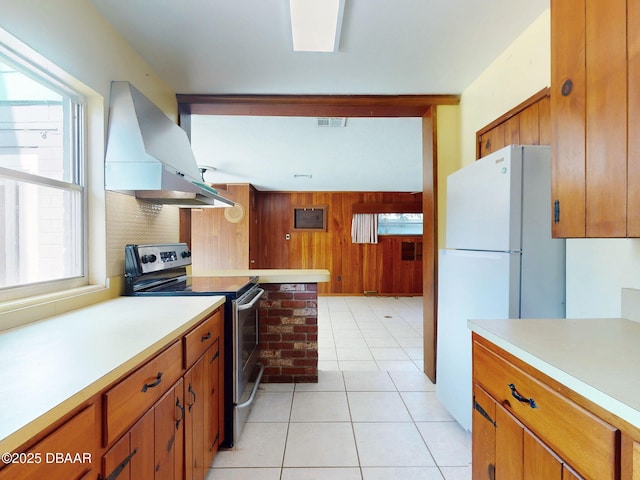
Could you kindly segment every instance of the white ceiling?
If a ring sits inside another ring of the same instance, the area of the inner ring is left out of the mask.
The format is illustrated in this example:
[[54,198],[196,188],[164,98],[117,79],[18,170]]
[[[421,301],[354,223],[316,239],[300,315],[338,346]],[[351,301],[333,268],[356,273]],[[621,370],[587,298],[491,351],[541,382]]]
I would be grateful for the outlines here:
[[[192,116],[192,146],[198,164],[216,167],[215,171],[205,172],[205,180],[214,183],[251,183],[259,190],[293,191],[422,191],[421,144],[421,118],[348,118],[345,127],[317,127],[315,117],[266,117]],[[311,178],[296,176],[311,174]]]
[[[550,5],[548,0],[346,0],[340,47],[337,53],[292,52],[287,0],[89,0],[177,93],[218,94],[459,94],[529,25]],[[194,122],[193,129],[208,126],[212,131],[194,135],[193,146],[199,163],[218,167],[217,178],[232,172],[237,181],[250,181],[261,189],[284,190],[294,189],[286,175],[303,167],[314,175],[310,186],[295,190],[384,190],[415,191],[417,178],[421,178],[420,133],[413,125],[416,119],[371,119],[370,123],[350,118],[342,132],[308,126],[300,119],[270,120],[241,117],[227,117]],[[242,144],[230,145],[228,139],[243,130]],[[360,133],[349,146],[345,136]],[[281,124],[286,132],[276,133],[274,129]],[[372,131],[365,134],[368,123]],[[390,169],[392,164],[403,168]]]

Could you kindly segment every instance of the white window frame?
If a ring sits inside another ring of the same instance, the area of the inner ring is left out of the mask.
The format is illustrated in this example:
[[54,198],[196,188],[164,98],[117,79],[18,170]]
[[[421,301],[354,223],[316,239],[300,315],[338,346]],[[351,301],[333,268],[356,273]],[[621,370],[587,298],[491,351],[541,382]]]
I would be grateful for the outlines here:
[[[379,236],[402,236],[409,237],[422,235],[422,228],[420,233],[407,232],[408,233],[398,232],[392,232],[388,233],[384,231],[385,227],[390,224],[388,222],[384,222],[381,218],[382,215],[389,215],[381,212],[378,216],[378,230],[377,232]],[[398,225],[413,223],[414,222],[397,222]],[[424,216],[423,217],[423,221],[419,223],[423,226]],[[406,213],[398,213],[401,215],[406,215]]]
[[23,55],[0,41],[0,54],[4,61],[39,82],[54,90],[62,92],[71,99],[73,110],[70,115],[71,124],[66,126],[73,129],[70,141],[73,145],[74,165],[73,178],[71,182],[60,181],[0,167],[3,176],[19,181],[68,190],[81,191],[81,229],[81,271],[78,276],[27,284],[6,287],[0,289],[0,300],[13,300],[79,288],[89,284],[88,206],[87,151],[86,139],[88,131],[86,118],[87,100],[85,96],[77,90],[55,76],[51,72],[52,68],[41,58],[31,58],[27,55]]

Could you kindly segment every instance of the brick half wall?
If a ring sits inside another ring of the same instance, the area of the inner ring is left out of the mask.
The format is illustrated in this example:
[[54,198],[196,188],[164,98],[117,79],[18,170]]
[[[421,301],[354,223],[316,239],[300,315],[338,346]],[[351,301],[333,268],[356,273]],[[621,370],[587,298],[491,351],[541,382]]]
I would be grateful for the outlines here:
[[318,383],[318,334],[317,311],[318,299],[316,282],[307,284],[260,284],[265,293],[260,301],[259,318],[260,361],[265,367],[262,381],[266,383]]

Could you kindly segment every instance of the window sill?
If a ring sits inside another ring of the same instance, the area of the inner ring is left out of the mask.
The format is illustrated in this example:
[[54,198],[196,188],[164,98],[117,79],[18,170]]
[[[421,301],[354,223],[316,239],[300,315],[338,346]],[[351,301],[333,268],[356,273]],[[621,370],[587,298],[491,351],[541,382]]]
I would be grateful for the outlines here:
[[108,286],[100,285],[93,285],[70,289],[47,294],[33,296],[15,300],[0,302],[0,331],[5,330],[60,314],[113,298],[120,294],[121,281],[109,279]]
[[378,237],[400,237],[404,238],[409,237],[417,238],[421,238],[424,236],[421,234],[413,234],[409,233],[405,234],[395,233],[378,233]]

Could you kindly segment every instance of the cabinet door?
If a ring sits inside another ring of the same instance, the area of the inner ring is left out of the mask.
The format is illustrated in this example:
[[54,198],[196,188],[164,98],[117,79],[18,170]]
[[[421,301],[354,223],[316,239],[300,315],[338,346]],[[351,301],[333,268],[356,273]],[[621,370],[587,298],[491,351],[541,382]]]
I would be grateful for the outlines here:
[[481,158],[505,146],[505,127],[504,123],[499,125],[480,137],[479,154],[480,158]]
[[583,477],[582,477],[565,464],[563,464],[562,469],[562,480],[583,480]]
[[632,472],[632,480],[640,480],[640,442],[634,441],[632,449],[632,456],[633,460],[632,461],[633,465]]
[[219,353],[218,360],[219,366],[218,373],[219,377],[218,386],[218,396],[219,400],[218,417],[219,424],[218,433],[218,445],[221,445],[225,440],[225,340],[225,324],[222,313],[220,313],[219,340],[218,345]]
[[640,34],[640,3],[636,1],[629,1],[627,5],[628,11],[627,26],[628,84],[628,130],[630,134],[628,140],[628,157],[627,174],[628,194],[627,225],[629,237],[640,237],[640,137],[637,133],[640,128]]
[[586,191],[587,237],[626,237],[627,191],[627,73],[626,26],[627,0],[611,0],[606,2],[596,1],[586,1],[586,128]]
[[182,396],[183,382],[180,380],[119,440],[115,443],[103,457],[102,468],[104,478],[123,480],[150,479],[183,479],[183,424],[184,410]]
[[640,480],[640,441],[631,437],[627,434],[623,434],[621,440],[621,478],[625,480]]
[[182,479],[184,464],[184,423],[182,419],[183,411],[181,407],[184,403],[183,398],[183,382],[181,378],[157,403],[153,409],[155,426],[154,441],[155,480]]
[[206,391],[207,399],[206,403],[204,424],[205,428],[205,465],[210,465],[218,449],[220,434],[220,423],[219,419],[221,398],[220,397],[220,360],[219,339],[207,352],[205,357],[206,375]]
[[[97,475],[99,466],[95,461],[98,439],[96,428],[97,423],[94,405],[91,405],[68,421],[28,450],[19,454],[20,458],[14,463],[0,470],[0,480],[30,480],[53,479],[68,479],[79,478],[89,475]],[[55,454],[65,454],[62,458]]]
[[115,443],[103,457],[102,462],[103,479],[131,480],[145,478],[154,479],[154,414],[153,409],[145,414],[119,441]]
[[154,414],[153,410],[150,410],[133,426],[129,434],[130,442],[130,453],[136,452],[131,461],[129,472],[131,480],[146,478],[154,478],[154,445],[155,441]]
[[552,225],[552,233],[554,237],[584,237],[586,233],[586,209],[585,205],[586,185],[586,161],[585,156],[586,124],[585,19],[585,0],[551,0],[551,119],[552,173],[552,199],[560,213],[559,219],[555,219]]
[[562,463],[554,453],[550,450],[536,437],[529,431],[525,429],[523,433],[524,480],[562,480]]
[[627,53],[627,0],[604,2],[580,0],[551,0],[552,73],[551,97],[553,166],[554,237],[623,237],[627,236]]
[[496,450],[496,403],[479,385],[474,385],[473,392],[472,438],[472,476],[474,480],[495,480]]
[[203,480],[206,472],[204,455],[205,435],[205,358],[203,355],[187,372],[184,377],[185,419],[185,468],[187,480]]
[[260,246],[262,244],[259,239],[258,232],[258,220],[256,202],[256,191],[253,186],[249,186],[249,206],[248,208],[249,212],[248,216],[249,220],[249,262],[248,269],[255,269],[261,267]]
[[[524,427],[517,419],[506,411],[501,405],[496,404],[496,480],[522,480],[523,478],[535,478],[531,476],[527,477],[524,473],[526,469],[525,463],[524,436],[523,438]],[[554,477],[536,477],[542,479],[550,480]]]
[[130,468],[130,464],[138,451],[134,452],[130,445],[130,437],[127,432],[120,440],[116,442],[102,458],[102,473],[104,479],[131,480]]

